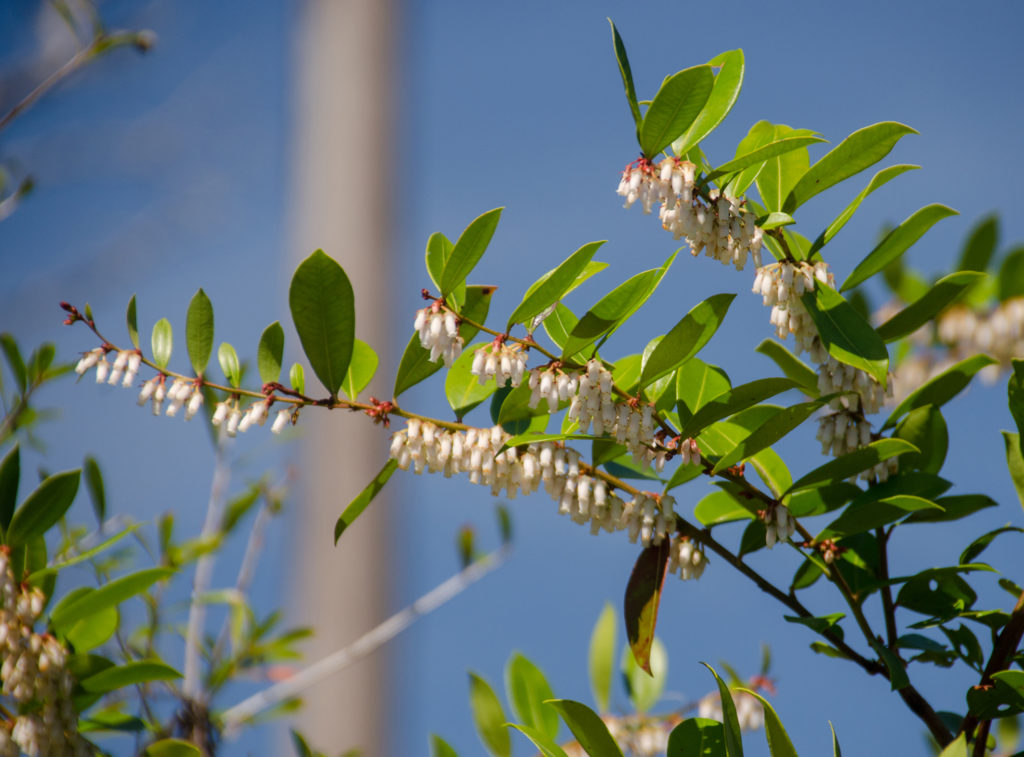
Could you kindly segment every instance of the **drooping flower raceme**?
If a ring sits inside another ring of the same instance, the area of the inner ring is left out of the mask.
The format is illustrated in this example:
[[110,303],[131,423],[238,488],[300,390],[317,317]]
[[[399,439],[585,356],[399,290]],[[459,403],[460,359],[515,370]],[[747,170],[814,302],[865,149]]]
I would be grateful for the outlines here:
[[421,345],[430,352],[430,361],[435,362],[442,359],[446,366],[451,366],[461,353],[465,340],[458,334],[458,320],[454,313],[444,308],[439,300],[417,312],[413,328],[419,333]]

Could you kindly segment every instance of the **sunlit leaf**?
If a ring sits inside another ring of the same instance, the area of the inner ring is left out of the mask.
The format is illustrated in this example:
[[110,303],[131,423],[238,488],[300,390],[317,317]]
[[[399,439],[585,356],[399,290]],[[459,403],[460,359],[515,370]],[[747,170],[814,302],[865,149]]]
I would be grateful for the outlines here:
[[569,727],[579,744],[590,757],[622,757],[622,752],[599,716],[584,704],[569,699],[556,699],[549,702],[558,712]]
[[607,712],[609,708],[616,643],[616,631],[617,617],[611,603],[606,603],[595,625],[591,635],[588,657],[588,670],[591,689],[599,711]]
[[370,483],[345,509],[335,525],[334,540],[336,545],[342,534],[362,513],[382,489],[397,468],[397,462],[393,459],[389,459],[382,469]]
[[[473,220],[460,236],[445,264],[441,277],[440,287],[442,296],[450,295],[459,285],[463,284],[469,274],[483,255],[492,238],[498,224],[503,208],[496,208],[485,213]],[[507,740],[507,731],[503,731]]]
[[[644,116],[639,128],[639,139],[642,152],[647,159],[653,159],[688,129],[703,109],[713,89],[714,79],[710,66],[704,65],[686,69],[667,78],[654,97]],[[691,145],[680,145],[681,152],[685,152]]]
[[653,676],[650,659],[662,589],[669,555],[669,540],[663,540],[661,544],[646,547],[639,555],[627,584],[624,603],[625,624],[629,645],[639,667]]
[[822,282],[815,282],[815,290],[802,294],[802,300],[818,330],[822,342],[832,357],[841,362],[866,372],[884,387],[887,383],[888,355],[884,342],[865,319],[836,291]]

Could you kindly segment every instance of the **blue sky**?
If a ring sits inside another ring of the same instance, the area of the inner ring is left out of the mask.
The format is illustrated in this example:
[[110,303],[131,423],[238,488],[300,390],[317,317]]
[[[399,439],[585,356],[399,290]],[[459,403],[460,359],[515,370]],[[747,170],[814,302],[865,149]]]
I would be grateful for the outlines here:
[[[652,95],[663,76],[738,46],[747,54],[745,89],[730,117],[704,144],[713,162],[725,161],[750,125],[761,118],[818,131],[833,143],[859,127],[881,120],[903,121],[921,132],[902,141],[887,161],[922,165],[873,195],[826,253],[840,279],[872,248],[882,224],[898,222],[926,203],[941,202],[959,210],[908,253],[908,261],[930,274],[949,269],[971,224],[987,211],[1001,212],[1003,247],[1024,240],[1024,223],[1015,212],[1022,194],[1020,6],[989,3],[971,9],[952,3],[738,3],[726,9],[665,2],[466,3],[409,1],[397,21],[399,72],[389,97],[398,105],[395,183],[403,188],[395,209],[395,341],[388,358],[395,365],[427,280],[421,264],[425,239],[435,230],[454,236],[476,215],[498,205],[507,208],[490,250],[471,280],[500,285],[491,310],[500,321],[532,281],[586,241],[608,239],[599,256],[611,265],[568,303],[580,311],[626,276],[658,264],[677,247],[652,219],[622,208],[614,192],[619,170],[638,153],[611,48],[606,16],[613,16],[627,45],[641,97]],[[0,154],[32,170],[39,189],[0,229],[0,326],[27,342],[55,339],[66,357],[88,346],[82,334],[60,329],[56,300],[91,301],[98,319],[119,328],[128,297],[138,291],[142,322],[168,315],[179,329],[188,299],[201,284],[217,307],[218,333],[244,351],[269,321],[286,316],[284,245],[296,2],[211,3],[152,1],[102,3],[111,25],[152,27],[160,42],[148,57],[121,51],[74,78],[0,136]],[[590,628],[605,600],[619,601],[637,550],[619,537],[594,538],[556,515],[554,504],[540,496],[513,502],[517,539],[514,561],[403,636],[394,647],[394,753],[423,754],[428,731],[439,731],[466,755],[480,752],[467,711],[467,668],[500,682],[503,661],[518,648],[545,668],[558,696],[589,700],[584,665]],[[799,750],[808,755],[829,749],[829,718],[848,752],[926,753],[921,729],[882,680],[868,680],[854,666],[811,654],[811,634],[783,621],[777,607],[724,565],[713,563],[699,583],[669,579],[659,625],[672,659],[669,690],[689,701],[710,689],[699,660],[728,660],[743,672],[755,672],[762,640],[772,643],[779,694],[775,702]],[[90,450],[110,469],[113,502],[144,517],[177,506],[183,528],[198,528],[210,470],[207,440],[199,428],[148,416],[126,394],[66,383],[44,399],[63,410],[62,421],[44,430],[54,468],[72,467]],[[683,255],[631,328],[623,329],[604,351],[612,358],[663,332],[696,302],[719,291],[740,293],[725,325],[702,355],[740,382],[773,370],[752,348],[770,333],[766,311],[749,291],[750,276]],[[493,532],[491,499],[469,485],[405,476],[393,481],[396,608],[446,577],[456,566],[453,537],[462,523],[474,522],[484,543]],[[998,429],[1011,427],[1002,384],[975,387],[945,409],[952,437],[945,472],[962,492],[984,490],[1003,504],[973,521],[971,535],[1021,517],[1004,465]],[[905,572],[954,560],[964,539],[959,527],[921,526],[902,541]],[[8,70],[29,54],[34,3],[16,1],[0,12],[0,66]],[[854,179],[803,207],[798,229],[813,237],[867,180]],[[960,708],[967,675],[943,691],[946,672],[920,668],[914,683],[938,693],[939,707]],[[239,444],[239,457],[251,471],[290,452],[263,439]],[[822,461],[807,431],[783,447],[796,474]],[[403,403],[422,412],[447,413],[436,382],[409,392]],[[777,551],[751,560],[781,582],[796,568]],[[1009,569],[1020,564],[1007,547],[995,547],[991,559]],[[699,480],[679,498],[683,512],[707,490]],[[840,609],[813,591],[808,601],[823,613]],[[274,572],[266,567],[264,603],[274,603]],[[283,541],[271,545],[268,565],[288,557]],[[988,592],[983,599],[1005,604],[1004,594]]]

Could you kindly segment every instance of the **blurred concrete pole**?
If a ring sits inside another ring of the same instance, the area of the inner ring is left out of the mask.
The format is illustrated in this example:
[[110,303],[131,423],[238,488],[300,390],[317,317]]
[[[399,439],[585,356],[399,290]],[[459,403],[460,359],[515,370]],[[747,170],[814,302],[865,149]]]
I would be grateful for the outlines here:
[[[295,73],[289,250],[294,264],[319,247],[342,263],[352,283],[357,299],[357,336],[387,355],[387,290],[390,235],[386,199],[390,179],[392,67],[395,4],[390,0],[300,0]],[[299,425],[308,438],[303,454],[302,501],[297,508],[296,542],[293,546],[294,590],[290,601],[296,622],[312,626],[317,631],[307,659],[315,659],[346,645],[386,617],[388,581],[387,536],[383,502],[377,500],[336,549],[333,544],[333,525],[345,505],[367,484],[386,459],[386,436],[364,417],[340,412],[305,412]],[[334,755],[356,746],[367,756],[385,754],[383,710],[386,702],[387,667],[380,651],[306,693],[299,726],[314,748]]]

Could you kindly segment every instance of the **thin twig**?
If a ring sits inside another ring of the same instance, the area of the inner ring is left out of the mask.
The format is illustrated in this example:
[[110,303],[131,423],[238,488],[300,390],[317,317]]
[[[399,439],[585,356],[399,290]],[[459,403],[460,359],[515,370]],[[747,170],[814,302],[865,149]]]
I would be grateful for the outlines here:
[[294,697],[302,691],[366,656],[407,628],[420,617],[437,609],[505,562],[511,551],[511,547],[505,546],[474,562],[371,630],[349,645],[313,663],[286,680],[271,686],[225,711],[221,717],[223,732],[229,736],[242,724],[266,709]]

